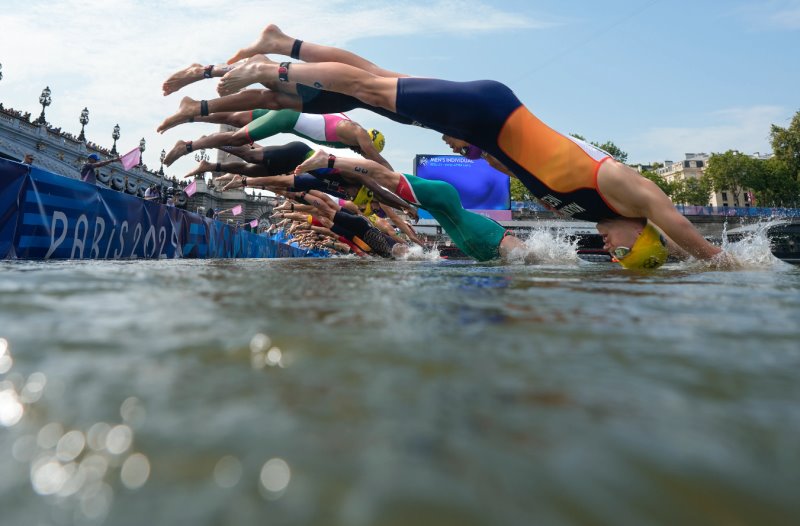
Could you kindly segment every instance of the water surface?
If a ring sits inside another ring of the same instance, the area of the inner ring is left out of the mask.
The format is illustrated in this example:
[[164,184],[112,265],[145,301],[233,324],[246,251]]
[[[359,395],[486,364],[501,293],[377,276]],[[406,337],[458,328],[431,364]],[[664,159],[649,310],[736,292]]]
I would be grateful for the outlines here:
[[649,274],[637,274],[606,264],[486,265],[441,261],[366,261],[347,258],[323,260],[0,262],[0,343],[0,524],[205,524],[398,525],[797,524],[800,467],[800,268],[772,263],[729,273],[676,264]]

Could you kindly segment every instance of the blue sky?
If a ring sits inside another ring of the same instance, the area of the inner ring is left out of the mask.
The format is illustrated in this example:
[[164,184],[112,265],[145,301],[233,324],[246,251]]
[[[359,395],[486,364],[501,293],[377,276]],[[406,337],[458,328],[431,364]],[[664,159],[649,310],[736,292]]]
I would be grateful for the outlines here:
[[[331,0],[323,5],[319,0],[261,1],[175,0],[167,4],[153,0],[65,0],[60,1],[4,0],[0,21],[0,61],[4,78],[0,81],[0,102],[39,115],[38,95],[47,84],[54,100],[47,112],[49,122],[77,135],[80,110],[87,106],[91,113],[86,132],[88,140],[111,146],[111,130],[117,122],[123,130],[118,149],[126,151],[146,138],[145,164],[157,168],[160,149],[170,149],[177,139],[191,139],[216,130],[213,126],[189,123],[158,136],[154,128],[176,108],[181,97],[214,98],[215,82],[204,81],[163,98],[159,85],[173,72],[193,62],[222,62],[238,48],[250,43],[269,21],[301,39],[345,47],[387,68],[415,75],[458,80],[493,78],[508,84],[531,110],[555,129],[601,142],[612,140],[629,154],[629,162],[680,160],[686,152],[710,152],[738,149],[747,153],[769,151],[769,124],[785,125],[800,108],[800,67],[796,66],[800,43],[800,0],[722,1],[647,0],[553,1],[408,0],[387,6],[378,2]],[[368,127],[379,127],[387,137],[385,156],[399,171],[410,171],[414,154],[448,152],[436,132],[398,125],[364,111],[354,111],[350,116]],[[196,165],[192,157],[179,160],[167,173],[180,176]],[[277,145],[294,139],[287,135],[262,142]]]

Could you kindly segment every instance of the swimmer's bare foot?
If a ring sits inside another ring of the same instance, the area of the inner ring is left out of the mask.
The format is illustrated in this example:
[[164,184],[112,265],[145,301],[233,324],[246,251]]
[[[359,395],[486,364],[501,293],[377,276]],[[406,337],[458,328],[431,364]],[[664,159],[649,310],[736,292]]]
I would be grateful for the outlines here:
[[213,180],[215,184],[227,183],[229,181],[233,179],[236,175],[236,174],[227,173],[220,176],[214,177]]
[[320,149],[298,166],[295,170],[295,174],[300,174],[304,172],[309,172],[313,170],[328,167],[329,155],[325,150]]
[[241,49],[231,58],[226,63],[232,64],[241,60],[260,54],[262,55],[272,53],[285,55],[289,55],[294,39],[284,34],[275,24],[269,24],[262,32],[258,40],[250,46]]
[[271,78],[270,73],[270,67],[277,64],[262,55],[256,55],[234,69],[228,72],[223,76],[218,85],[217,92],[222,96],[233,94],[238,92],[250,85],[261,82],[260,78]]
[[163,121],[161,125],[157,129],[157,133],[163,133],[173,127],[183,123],[189,122],[191,118],[200,114],[200,102],[189,97],[184,97],[181,101],[177,112]]
[[175,73],[171,76],[163,83],[162,88],[164,96],[168,95],[177,91],[183,87],[200,80],[204,79],[204,66],[200,64],[195,63],[182,70]]
[[238,188],[243,186],[242,182],[245,176],[236,174],[229,174],[234,176],[231,179],[222,189],[223,192],[229,190]]
[[176,160],[192,151],[191,146],[191,142],[179,140],[165,157],[164,162],[165,166],[169,166]]
[[196,169],[190,172],[182,177],[185,178],[196,175],[202,174],[206,172],[211,172],[215,166],[211,163],[206,161],[201,161]]

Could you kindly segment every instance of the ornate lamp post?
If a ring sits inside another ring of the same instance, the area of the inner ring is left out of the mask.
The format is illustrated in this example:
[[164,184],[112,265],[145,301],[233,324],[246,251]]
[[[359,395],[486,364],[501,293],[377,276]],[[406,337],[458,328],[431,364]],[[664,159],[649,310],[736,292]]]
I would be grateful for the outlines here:
[[120,128],[118,124],[117,123],[113,129],[112,136],[114,142],[111,150],[111,154],[116,155],[117,153],[116,146],[116,142],[120,137]]
[[160,158],[161,166],[159,170],[160,180],[160,189],[162,194],[163,194],[164,188],[164,174],[163,167],[166,155],[166,152],[163,148],[160,154]]
[[36,123],[41,124],[46,124],[45,111],[46,107],[50,105],[52,100],[51,97],[51,91],[48,85],[42,92],[39,98],[39,103],[43,106],[42,112],[36,122]]
[[79,120],[82,126],[82,128],[78,139],[85,142],[85,138],[84,129],[85,125],[89,123],[89,112],[88,108],[84,108],[81,113]]
[[[140,153],[141,151],[142,155],[146,148],[146,142],[144,138],[143,137],[140,141],[139,145]],[[140,155],[140,159],[139,166],[141,167],[143,163]]]
[[208,161],[210,157],[209,156],[204,149],[203,149],[196,153],[195,154],[195,160],[199,162]]
[[2,65],[0,62],[0,80],[2,80],[3,76],[2,69]]

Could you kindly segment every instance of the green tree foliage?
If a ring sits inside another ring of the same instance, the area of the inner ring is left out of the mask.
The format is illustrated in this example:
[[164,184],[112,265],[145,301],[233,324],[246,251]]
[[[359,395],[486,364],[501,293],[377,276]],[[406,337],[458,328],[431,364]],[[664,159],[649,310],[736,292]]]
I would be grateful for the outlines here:
[[[601,144],[593,141],[589,143],[607,152],[618,161],[622,163],[626,163],[628,158],[628,153],[622,150],[612,141],[607,141]],[[583,141],[587,141],[585,137],[576,133],[570,133],[571,136]]]
[[782,128],[776,125],[771,125],[771,145],[776,158],[784,163],[789,175],[795,179],[795,181],[800,180],[800,110],[794,116],[790,124],[787,128]]
[[594,142],[590,143],[595,146],[607,152],[613,156],[616,160],[622,163],[626,163],[628,158],[628,153],[621,150],[616,144],[611,141],[606,141],[605,143],[601,144]]
[[791,156],[787,156],[785,149],[782,157],[777,156],[766,161],[753,158],[738,152],[730,151],[723,154],[715,154],[710,157],[706,174],[711,179],[714,191],[728,190],[752,189],[756,206],[766,207],[791,206],[799,202],[800,182],[795,168],[792,163]]
[[517,178],[514,177],[510,178],[511,185],[510,183],[511,199],[513,201],[529,201],[533,199],[529,189],[522,184]]
[[709,160],[706,175],[710,180],[713,190],[717,192],[725,190],[733,191],[735,195],[743,189],[748,188],[758,189],[763,183],[764,177],[764,162],[739,152],[730,150],[722,154],[713,154]]
[[675,185],[669,182],[663,177],[654,171],[645,170],[642,174],[642,176],[654,182],[665,194],[672,199],[675,191]]
[[777,158],[772,158],[764,162],[764,176],[761,184],[753,186],[755,201],[755,206],[772,207],[788,207],[797,208],[800,204],[800,182],[785,161]]
[[675,185],[675,191],[673,197],[674,203],[702,206],[708,206],[712,187],[712,183],[707,176],[702,176],[697,178],[691,177],[681,180]]

